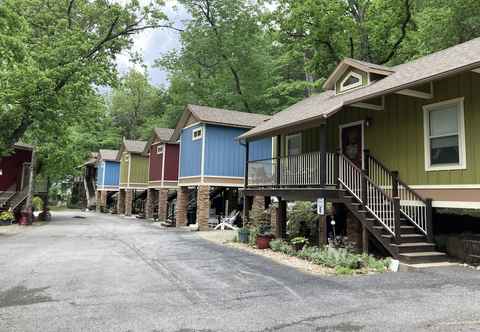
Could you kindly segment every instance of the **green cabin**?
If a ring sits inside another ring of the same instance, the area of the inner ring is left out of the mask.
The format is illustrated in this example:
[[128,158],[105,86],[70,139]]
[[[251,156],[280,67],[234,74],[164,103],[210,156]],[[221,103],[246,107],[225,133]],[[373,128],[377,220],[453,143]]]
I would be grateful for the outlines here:
[[149,162],[148,155],[144,155],[144,150],[147,144],[145,141],[124,140],[116,158],[120,161],[120,184],[119,182],[120,189],[145,189],[148,187],[149,171]]

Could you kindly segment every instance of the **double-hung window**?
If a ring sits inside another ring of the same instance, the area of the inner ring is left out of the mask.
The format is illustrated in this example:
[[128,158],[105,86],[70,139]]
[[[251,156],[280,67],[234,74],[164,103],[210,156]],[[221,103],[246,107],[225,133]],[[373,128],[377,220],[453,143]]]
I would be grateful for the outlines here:
[[301,134],[299,133],[297,134],[291,135],[287,135],[286,138],[286,149],[287,155],[298,155],[302,153],[301,146],[302,148],[302,143]]
[[157,155],[163,154],[164,150],[164,146],[165,145],[161,144],[157,146]]
[[455,99],[430,105],[424,106],[424,122],[425,144],[425,167],[427,171],[443,170],[466,169],[464,114],[464,98]]

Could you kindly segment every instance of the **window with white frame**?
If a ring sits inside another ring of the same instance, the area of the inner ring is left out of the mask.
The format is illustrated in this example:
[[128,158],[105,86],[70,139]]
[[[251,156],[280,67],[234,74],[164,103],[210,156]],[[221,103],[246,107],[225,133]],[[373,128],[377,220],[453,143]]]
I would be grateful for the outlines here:
[[124,161],[127,162],[129,161],[129,154],[128,153],[124,153]]
[[425,144],[425,167],[427,171],[441,170],[466,169],[464,118],[464,98],[456,99],[424,106],[424,122]]
[[299,132],[298,134],[288,135],[286,137],[286,150],[287,156],[292,155],[297,155],[301,154],[302,150],[301,148],[302,146],[301,134]]
[[192,140],[197,140],[202,138],[203,132],[203,128],[197,128],[192,131]]
[[351,71],[340,83],[340,92],[346,91],[363,85],[363,80],[362,76],[358,73]]
[[163,154],[164,150],[164,146],[165,145],[161,144],[159,145],[158,145],[156,151],[158,155],[161,154]]

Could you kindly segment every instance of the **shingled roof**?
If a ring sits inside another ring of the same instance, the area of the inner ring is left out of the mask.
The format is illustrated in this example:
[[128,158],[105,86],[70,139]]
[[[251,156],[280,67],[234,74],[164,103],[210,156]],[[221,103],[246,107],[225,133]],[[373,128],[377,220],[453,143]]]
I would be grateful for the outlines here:
[[122,143],[122,144],[117,154],[116,160],[120,160],[121,158],[122,153],[125,151],[130,153],[141,154],[143,153],[148,142],[144,141],[132,140],[127,140],[125,139]]
[[99,157],[101,160],[110,161],[115,161],[117,157],[118,153],[118,150],[100,149],[99,152]]
[[337,94],[332,90],[328,90],[320,94],[314,95],[295,104],[283,111],[278,113],[267,122],[261,124],[244,134],[239,138],[249,138],[265,136],[277,130],[317,119],[324,119],[330,117],[345,106],[409,88],[438,79],[453,75],[463,71],[475,69],[480,67],[480,37],[467,42],[429,55],[407,63],[392,67],[390,75],[365,87],[341,94]]
[[171,139],[174,132],[174,129],[164,128],[154,128],[154,130],[155,134],[160,141],[165,142],[169,142]]
[[235,111],[210,107],[189,104],[186,107],[182,116],[177,124],[175,131],[172,138],[176,140],[179,138],[181,130],[185,125],[190,115],[192,115],[198,122],[212,124],[234,127],[247,128],[252,128],[263,123],[271,118],[271,116],[260,114]]

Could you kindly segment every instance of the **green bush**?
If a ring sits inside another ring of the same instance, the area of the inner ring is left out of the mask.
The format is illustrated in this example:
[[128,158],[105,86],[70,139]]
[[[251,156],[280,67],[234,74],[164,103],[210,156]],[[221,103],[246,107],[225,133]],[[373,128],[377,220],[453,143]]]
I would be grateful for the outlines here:
[[32,198],[32,204],[35,210],[38,211],[42,211],[44,206],[44,202],[43,201],[40,197],[36,196]]
[[287,226],[289,235],[294,238],[303,236],[311,238],[313,241],[317,236],[317,223],[319,216],[314,211],[313,204],[310,202],[296,202],[289,214]]
[[5,211],[0,213],[0,221],[13,221],[15,217],[14,216],[13,212],[9,211]]

